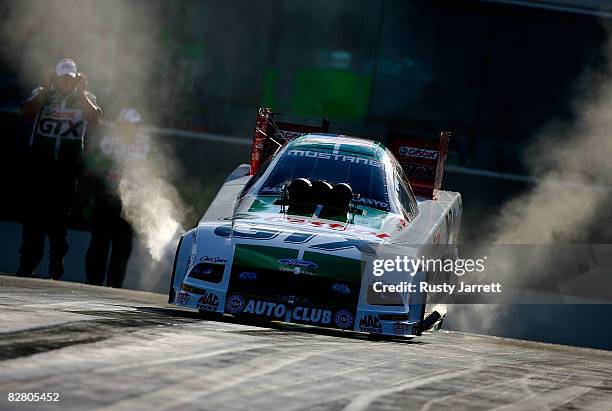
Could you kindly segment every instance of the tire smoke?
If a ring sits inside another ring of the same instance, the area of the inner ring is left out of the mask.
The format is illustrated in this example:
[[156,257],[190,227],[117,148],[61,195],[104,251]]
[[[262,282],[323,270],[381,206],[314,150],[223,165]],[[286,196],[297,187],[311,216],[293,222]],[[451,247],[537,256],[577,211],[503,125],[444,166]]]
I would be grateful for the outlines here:
[[177,191],[169,181],[168,170],[164,167],[171,161],[166,157],[154,156],[155,160],[148,160],[135,166],[129,162],[116,164],[121,170],[122,176],[119,183],[118,193],[122,203],[122,212],[125,219],[131,223],[139,237],[146,247],[152,259],[156,262],[161,262],[166,248],[176,246],[179,237],[184,230],[180,223],[184,220],[186,210]]
[[119,157],[117,166],[120,170],[121,177],[118,188],[118,192],[122,205],[122,215],[133,227],[139,240],[145,247],[149,258],[141,255],[138,262],[133,265],[139,268],[132,273],[131,281],[133,288],[166,292],[175,251],[180,236],[184,232],[183,225],[188,209],[184,204],[178,192],[171,182],[173,176],[180,175],[172,156],[162,150],[162,144],[154,142],[154,138],[148,137],[153,153],[144,160],[135,163],[123,159],[128,157]]
[[[530,189],[505,203],[484,227],[494,227],[475,255],[488,255],[487,270],[497,279],[503,279],[504,292],[516,292],[515,305],[465,305],[452,307],[449,321],[454,329],[522,338],[547,340],[582,345],[589,344],[580,327],[565,326],[568,322],[558,318],[559,305],[575,300],[577,290],[582,290],[582,304],[589,302],[608,281],[602,274],[609,276],[609,270],[602,273],[593,260],[593,242],[608,242],[612,235],[609,204],[612,199],[612,92],[612,42],[610,38],[600,51],[605,63],[596,69],[587,68],[574,86],[573,118],[571,122],[552,122],[537,133],[533,144],[526,150],[525,159],[531,175],[539,179]],[[531,309],[519,298],[526,293],[540,297],[543,303]],[[478,280],[484,284],[489,280],[486,274]],[[574,312],[587,311],[581,307],[569,311]],[[552,283],[556,288],[541,287]],[[570,254],[563,255],[563,250],[570,250]]]
[[544,244],[570,242],[588,239],[603,210],[604,206],[610,198],[612,183],[612,139],[608,133],[612,128],[612,73],[609,66],[603,84],[600,77],[592,84],[593,90],[584,90],[574,105],[575,124],[547,127],[527,152],[527,160],[532,174],[540,179],[532,189],[503,205],[498,217],[494,221],[493,242],[507,244]]

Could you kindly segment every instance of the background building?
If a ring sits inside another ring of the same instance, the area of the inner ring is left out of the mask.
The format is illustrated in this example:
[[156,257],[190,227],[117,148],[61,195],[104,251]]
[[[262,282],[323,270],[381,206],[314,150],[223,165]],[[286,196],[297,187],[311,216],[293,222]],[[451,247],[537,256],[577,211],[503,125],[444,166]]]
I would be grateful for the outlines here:
[[[466,203],[464,239],[478,237],[483,214],[491,214],[496,206],[525,189],[530,179],[487,175],[486,171],[527,175],[522,153],[532,139],[551,125],[573,121],[575,100],[606,61],[607,20],[612,14],[610,1],[511,1],[447,0],[417,1],[383,0],[342,0],[190,1],[137,0],[81,1],[66,0],[18,2],[3,0],[0,51],[0,189],[5,200],[0,203],[0,219],[19,221],[21,181],[19,171],[30,125],[18,115],[18,104],[61,56],[74,57],[110,120],[125,106],[139,107],[149,124],[165,129],[160,138],[182,166],[176,175],[183,196],[192,209],[187,226],[199,217],[225,177],[237,163],[247,161],[256,109],[261,106],[296,115],[330,118],[333,131],[385,140],[390,127],[430,136],[442,129],[453,130],[445,187],[462,192]],[[221,143],[206,138],[207,133],[245,138]]]

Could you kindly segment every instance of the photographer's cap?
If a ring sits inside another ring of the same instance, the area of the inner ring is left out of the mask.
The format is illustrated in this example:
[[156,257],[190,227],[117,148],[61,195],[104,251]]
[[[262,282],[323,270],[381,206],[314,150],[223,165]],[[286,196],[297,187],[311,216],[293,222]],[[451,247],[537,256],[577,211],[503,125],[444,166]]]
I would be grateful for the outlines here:
[[71,59],[67,58],[62,58],[56,65],[55,72],[58,77],[62,76],[67,75],[73,78],[77,77],[77,67],[75,62]]
[[142,118],[139,112],[134,108],[124,108],[120,113],[118,119],[119,121],[132,124],[138,124],[142,122]]

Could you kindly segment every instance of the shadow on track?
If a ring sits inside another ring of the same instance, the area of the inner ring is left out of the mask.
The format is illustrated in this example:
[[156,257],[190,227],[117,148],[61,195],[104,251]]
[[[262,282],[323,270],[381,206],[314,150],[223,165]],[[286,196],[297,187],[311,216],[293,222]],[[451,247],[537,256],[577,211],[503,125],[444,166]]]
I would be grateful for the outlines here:
[[311,326],[298,324],[264,321],[248,321],[245,319],[226,314],[213,313],[209,312],[197,312],[174,308],[144,307],[133,307],[138,311],[159,316],[167,316],[177,318],[186,318],[249,326],[261,327],[261,330],[243,329],[232,330],[227,332],[251,335],[269,335],[276,332],[286,335],[292,333],[312,334],[366,341],[412,344],[428,344],[421,340],[414,340],[410,338],[361,333],[353,331]]

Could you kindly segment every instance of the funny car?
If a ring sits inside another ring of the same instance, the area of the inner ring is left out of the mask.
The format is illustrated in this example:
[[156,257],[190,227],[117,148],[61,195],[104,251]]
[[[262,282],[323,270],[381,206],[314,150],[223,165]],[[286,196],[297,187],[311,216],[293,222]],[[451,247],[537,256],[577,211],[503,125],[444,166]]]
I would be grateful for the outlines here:
[[259,110],[254,131],[250,164],[239,165],[227,179],[197,226],[183,234],[179,242],[172,273],[168,302],[204,312],[238,317],[245,321],[273,321],[391,336],[413,337],[440,326],[444,315],[435,309],[426,292],[380,292],[380,284],[394,284],[434,279],[431,272],[389,272],[381,277],[374,275],[372,267],[382,258],[454,257],[462,209],[461,195],[440,189],[450,133],[442,132],[433,141],[392,133],[386,146],[376,141],[329,133],[329,122],[314,125],[277,121],[278,114],[264,108]]

